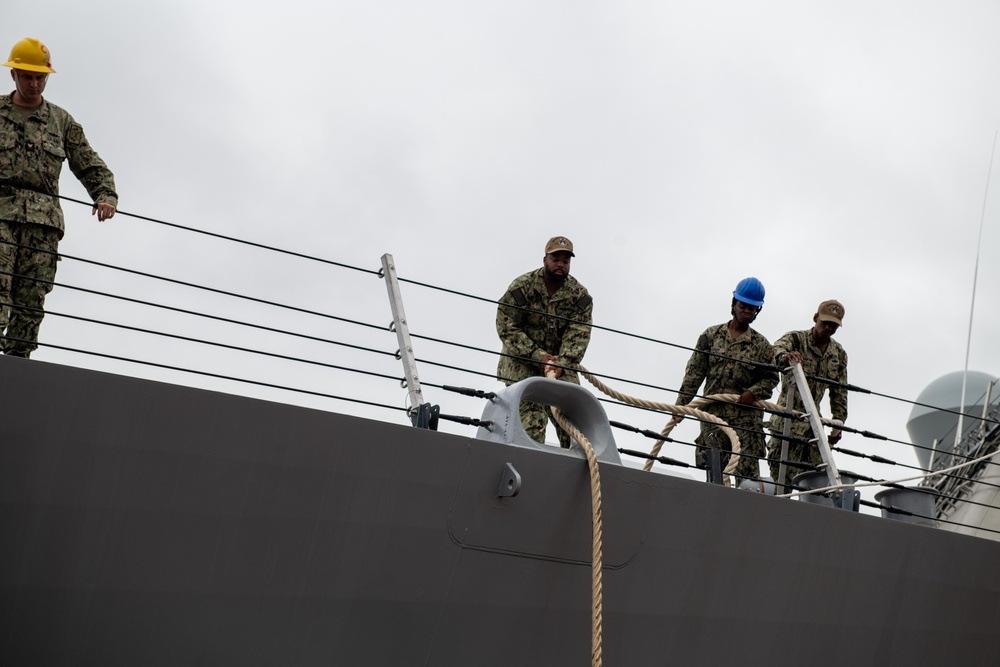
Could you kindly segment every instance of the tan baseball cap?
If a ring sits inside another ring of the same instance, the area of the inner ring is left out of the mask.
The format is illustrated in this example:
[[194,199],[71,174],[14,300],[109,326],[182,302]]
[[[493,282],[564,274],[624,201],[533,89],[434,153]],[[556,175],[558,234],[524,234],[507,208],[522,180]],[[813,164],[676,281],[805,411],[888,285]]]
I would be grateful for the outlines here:
[[576,257],[573,251],[573,243],[565,237],[561,236],[557,236],[551,238],[547,243],[545,247],[545,254],[548,254],[562,251],[569,252],[570,256]]
[[827,300],[820,304],[817,311],[819,321],[826,321],[835,323],[842,327],[842,319],[845,313],[844,307],[838,300]]

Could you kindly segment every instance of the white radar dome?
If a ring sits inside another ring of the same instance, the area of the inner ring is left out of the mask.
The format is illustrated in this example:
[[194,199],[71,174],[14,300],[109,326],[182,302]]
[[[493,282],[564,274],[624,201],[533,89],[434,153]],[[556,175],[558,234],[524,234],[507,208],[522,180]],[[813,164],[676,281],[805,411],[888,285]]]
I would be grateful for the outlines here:
[[[922,466],[928,468],[932,448],[937,440],[937,451],[949,451],[953,448],[959,411],[971,416],[963,418],[963,433],[980,425],[976,418],[982,415],[987,388],[997,378],[984,372],[972,371],[967,372],[965,397],[965,409],[961,410],[963,379],[966,375],[963,371],[956,371],[942,376],[930,383],[919,395],[916,401],[925,405],[914,405],[906,426],[911,440],[916,446],[916,453]],[[995,390],[991,396],[991,403],[996,403],[1000,398]],[[934,407],[955,412],[945,412]]]

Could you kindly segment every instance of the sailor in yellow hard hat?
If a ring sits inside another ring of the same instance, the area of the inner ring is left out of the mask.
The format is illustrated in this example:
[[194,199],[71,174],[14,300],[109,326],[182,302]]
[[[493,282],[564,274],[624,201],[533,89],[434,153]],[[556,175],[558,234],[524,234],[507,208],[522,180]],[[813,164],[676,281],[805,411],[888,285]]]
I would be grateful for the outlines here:
[[32,108],[39,106],[47,82],[48,74],[56,72],[51,66],[51,55],[47,48],[39,40],[32,38],[25,38],[16,43],[12,49],[8,61],[3,65],[12,68],[11,76],[15,84],[14,103],[21,107]]
[[43,98],[48,76],[54,72],[50,50],[36,38],[24,38],[14,45],[4,66],[10,67],[16,90],[0,97],[0,160],[0,305],[0,347],[6,355],[26,357],[36,348],[44,301],[55,277],[58,243],[64,233],[64,220],[58,197],[59,178],[63,162],[68,161],[72,170],[95,202],[92,213],[102,221],[114,216],[118,202],[113,174],[89,144],[80,125],[65,110]]

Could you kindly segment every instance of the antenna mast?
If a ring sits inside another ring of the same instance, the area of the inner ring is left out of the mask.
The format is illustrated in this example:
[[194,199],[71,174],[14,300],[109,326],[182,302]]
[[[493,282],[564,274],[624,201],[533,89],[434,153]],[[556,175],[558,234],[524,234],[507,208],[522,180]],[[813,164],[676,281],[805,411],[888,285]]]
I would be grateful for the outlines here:
[[978,271],[984,223],[993,163],[995,154],[998,132],[995,130],[994,142],[990,160],[978,239],[974,275],[965,360],[959,414],[955,435],[953,451],[957,451],[962,437],[969,361],[976,291],[978,276]]

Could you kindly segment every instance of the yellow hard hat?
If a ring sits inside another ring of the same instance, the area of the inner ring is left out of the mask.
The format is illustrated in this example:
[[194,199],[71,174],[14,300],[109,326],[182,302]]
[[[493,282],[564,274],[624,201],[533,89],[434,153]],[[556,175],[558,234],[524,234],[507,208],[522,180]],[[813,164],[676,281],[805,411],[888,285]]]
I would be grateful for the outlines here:
[[45,45],[35,38],[23,38],[12,47],[9,60],[2,65],[15,69],[43,73],[55,73],[51,66],[51,54]]

